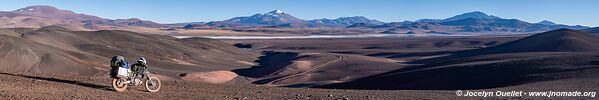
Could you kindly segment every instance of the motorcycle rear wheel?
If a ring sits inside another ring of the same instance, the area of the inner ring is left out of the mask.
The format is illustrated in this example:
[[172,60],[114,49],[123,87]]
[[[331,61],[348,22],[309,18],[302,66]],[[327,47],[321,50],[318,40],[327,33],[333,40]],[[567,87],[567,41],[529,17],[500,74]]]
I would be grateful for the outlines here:
[[121,82],[126,82],[126,80],[122,78],[116,78],[112,79],[112,86],[115,91],[120,92],[125,91],[128,86],[128,84],[126,83],[118,83]]
[[160,89],[161,85],[161,81],[156,77],[148,77],[148,78],[144,83],[144,85],[145,87],[148,92],[158,92]]

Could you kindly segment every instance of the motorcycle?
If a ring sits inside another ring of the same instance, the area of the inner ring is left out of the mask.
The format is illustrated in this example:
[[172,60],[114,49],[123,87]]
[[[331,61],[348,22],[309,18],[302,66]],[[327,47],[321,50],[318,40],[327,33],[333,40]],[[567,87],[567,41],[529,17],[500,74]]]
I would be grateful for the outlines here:
[[128,86],[132,86],[141,85],[143,84],[148,92],[158,92],[161,86],[161,82],[158,78],[154,76],[150,76],[150,72],[147,67],[139,67],[134,73],[131,69],[122,67],[118,67],[118,69],[114,69],[112,70],[116,70],[117,74],[114,74],[112,81],[112,87],[118,92],[120,92],[125,91]]

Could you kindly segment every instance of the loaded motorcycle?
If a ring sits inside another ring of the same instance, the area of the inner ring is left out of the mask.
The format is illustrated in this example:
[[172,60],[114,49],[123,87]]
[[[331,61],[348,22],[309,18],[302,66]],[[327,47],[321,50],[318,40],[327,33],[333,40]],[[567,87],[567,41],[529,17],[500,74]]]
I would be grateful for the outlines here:
[[[158,92],[161,86],[161,82],[158,78],[154,76],[150,76],[150,72],[148,68],[149,67],[143,66],[129,68],[128,64],[123,60],[123,65],[119,66],[112,66],[110,72],[112,80],[111,84],[113,88],[114,89],[118,92],[120,92],[125,91],[128,86],[144,85],[147,91],[150,92]],[[131,70],[135,68],[134,71]]]

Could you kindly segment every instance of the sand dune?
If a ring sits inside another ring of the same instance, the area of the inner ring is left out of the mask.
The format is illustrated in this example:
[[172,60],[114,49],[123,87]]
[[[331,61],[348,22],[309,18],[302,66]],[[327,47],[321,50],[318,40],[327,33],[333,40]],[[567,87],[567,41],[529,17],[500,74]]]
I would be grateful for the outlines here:
[[237,74],[233,72],[225,70],[221,70],[217,71],[201,72],[192,73],[189,73],[179,74],[180,78],[184,80],[196,82],[211,83],[224,83],[233,80],[236,76],[237,78]]

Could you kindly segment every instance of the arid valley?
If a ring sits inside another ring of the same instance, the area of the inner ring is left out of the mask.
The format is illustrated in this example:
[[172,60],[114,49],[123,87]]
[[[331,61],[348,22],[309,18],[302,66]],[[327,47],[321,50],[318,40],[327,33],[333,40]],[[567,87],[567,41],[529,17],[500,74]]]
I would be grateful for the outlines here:
[[[482,11],[469,11],[443,18],[425,18],[412,21],[381,21],[360,16],[314,19],[302,19],[282,10],[274,10],[247,16],[233,17],[225,20],[197,22],[163,23],[138,18],[116,19],[106,18],[47,5],[35,5],[9,11],[0,11],[0,99],[152,99],[267,100],[307,99],[326,100],[357,100],[456,99],[594,99],[599,86],[599,27],[573,24],[559,24],[551,21],[531,22],[514,18],[488,14]],[[150,91],[148,83],[151,78],[143,79],[141,86],[135,86],[135,77],[129,75],[124,92],[114,88],[118,78],[113,75],[120,68],[129,68],[126,63],[147,65],[147,69],[143,74],[158,79],[159,91]],[[115,66],[114,61],[117,54],[124,57],[125,65]],[[549,91],[563,94],[535,94]],[[501,12],[494,13],[509,15]]]

